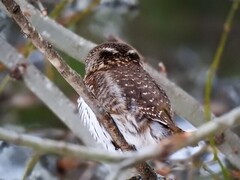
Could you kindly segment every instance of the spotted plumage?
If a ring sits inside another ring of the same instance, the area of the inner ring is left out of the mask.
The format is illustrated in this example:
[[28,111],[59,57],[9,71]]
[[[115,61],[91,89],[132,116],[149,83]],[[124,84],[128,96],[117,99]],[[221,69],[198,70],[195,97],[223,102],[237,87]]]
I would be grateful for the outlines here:
[[[151,145],[156,144],[162,139],[175,133],[182,132],[182,130],[175,125],[172,119],[172,112],[169,100],[164,90],[156,84],[156,83],[151,77],[143,68],[140,56],[135,49],[126,44],[117,42],[106,42],[92,49],[89,53],[86,59],[86,74],[84,80],[85,84],[89,90],[100,102],[107,112],[109,112],[119,129],[128,143],[135,146],[138,149]],[[97,120],[90,108],[86,104],[80,97],[79,102],[79,110],[81,115],[84,116],[84,122],[89,129],[95,139],[102,144],[109,150],[115,150],[116,148],[110,136]]]

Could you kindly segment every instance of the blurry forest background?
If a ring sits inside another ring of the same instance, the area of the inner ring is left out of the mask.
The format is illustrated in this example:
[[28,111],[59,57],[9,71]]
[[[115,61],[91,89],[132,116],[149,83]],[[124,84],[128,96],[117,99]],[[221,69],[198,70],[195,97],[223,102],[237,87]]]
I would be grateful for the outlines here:
[[[219,42],[225,20],[232,3],[230,0],[212,0],[204,1],[182,0],[159,0],[155,1],[129,0],[96,1],[92,8],[88,5],[94,2],[87,0],[76,0],[72,1],[56,0],[42,0],[43,5],[47,9],[48,15],[52,15],[57,21],[88,40],[98,44],[105,41],[107,36],[112,35],[117,36],[129,43],[143,54],[154,68],[159,69],[158,63],[163,62],[166,68],[168,78],[177,84],[198,100],[203,103],[206,73],[210,65]],[[8,78],[9,71],[0,63],[0,126],[20,132],[25,132],[45,137],[73,142],[79,142],[63,123],[32,93],[26,87],[23,83]],[[222,58],[219,69],[214,79],[211,106],[213,114],[220,115],[235,107],[240,105],[240,63],[239,59],[240,53],[239,49],[240,39],[240,25],[239,20],[240,12],[237,12]],[[43,72],[76,104],[78,96],[49,63],[36,50],[32,51],[27,39],[21,33],[17,25],[1,10],[0,15],[0,36],[6,38],[8,42],[22,53]],[[85,166],[92,170],[100,167],[92,162],[83,162],[55,156],[44,156],[41,160],[41,165],[50,172],[45,176],[42,172],[34,175],[47,179],[56,179],[60,178],[71,179],[88,179],[92,178],[86,171],[78,170]],[[1,143],[0,148],[0,179],[20,178],[23,172],[26,161],[29,156],[30,149],[12,146],[12,150],[7,152],[4,148],[9,147],[8,143]],[[62,52],[63,59],[83,76],[84,74],[84,65],[74,60],[68,55]],[[53,13],[58,5],[66,1],[65,8],[55,18]],[[74,15],[80,12],[85,12],[80,14],[79,19],[73,20]],[[13,171],[10,177],[5,171]],[[38,7],[35,1],[30,1],[34,6]],[[17,156],[15,152],[22,154]]]

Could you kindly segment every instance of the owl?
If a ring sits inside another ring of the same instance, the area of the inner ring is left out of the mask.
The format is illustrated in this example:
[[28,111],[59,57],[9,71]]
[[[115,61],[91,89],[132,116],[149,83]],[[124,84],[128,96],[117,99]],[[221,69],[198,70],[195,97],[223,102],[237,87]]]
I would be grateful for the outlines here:
[[[86,58],[86,73],[84,79],[84,83],[89,91],[91,92],[104,108],[111,116],[120,131],[127,142],[138,150],[145,147],[158,144],[162,139],[176,133],[182,132],[182,130],[176,126],[173,120],[173,114],[171,108],[170,102],[165,92],[152,78],[144,69],[142,59],[137,51],[127,44],[118,42],[106,42],[97,46],[90,51]],[[81,97],[78,100],[78,107],[80,115],[85,125],[91,133],[94,139],[105,147],[108,151],[115,151],[119,149],[115,144],[108,132],[96,118],[93,112],[84,101]]]

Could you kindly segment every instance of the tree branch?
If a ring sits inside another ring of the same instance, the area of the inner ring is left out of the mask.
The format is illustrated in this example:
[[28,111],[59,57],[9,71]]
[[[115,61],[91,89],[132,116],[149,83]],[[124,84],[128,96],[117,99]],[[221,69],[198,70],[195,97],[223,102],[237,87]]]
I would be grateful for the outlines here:
[[[166,159],[172,154],[181,148],[195,144],[201,140],[217,132],[223,132],[231,127],[235,125],[240,124],[240,107],[238,107],[228,113],[205,124],[199,127],[196,131],[189,133],[181,134],[177,134],[167,138],[163,140],[156,146],[147,147],[139,151],[119,153],[112,153],[94,148],[89,148],[69,143],[46,139],[28,135],[23,135],[7,130],[0,128],[0,139],[12,143],[30,147],[34,149],[38,152],[47,153],[53,153],[61,155],[68,156],[97,161],[104,162],[120,163],[122,168],[132,166],[137,163],[151,159],[162,161]],[[238,155],[239,155],[239,152],[234,152]],[[240,164],[240,162],[236,163]]]
[[110,153],[106,151],[103,150],[99,151],[99,149],[86,147],[68,143],[62,141],[48,140],[50,139],[40,138],[35,136],[19,134],[9,130],[3,129],[5,128],[0,128],[0,139],[9,142],[16,144],[25,146],[30,147],[37,151],[38,152],[47,154],[48,153],[53,153],[55,154],[67,156],[81,158],[79,159],[92,160],[102,162],[116,162],[120,161],[124,158],[126,158],[124,156],[120,156],[116,153]]

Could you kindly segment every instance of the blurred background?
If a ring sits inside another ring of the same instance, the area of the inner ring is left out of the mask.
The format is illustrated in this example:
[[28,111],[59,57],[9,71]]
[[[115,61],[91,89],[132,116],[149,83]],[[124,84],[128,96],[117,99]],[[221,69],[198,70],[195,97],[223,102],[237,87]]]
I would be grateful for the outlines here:
[[[81,36],[96,43],[104,42],[109,35],[117,36],[129,43],[142,53],[153,67],[159,70],[158,62],[163,62],[166,68],[168,77],[201,102],[203,102],[204,92],[204,86],[206,73],[213,59],[214,54],[217,48],[226,18],[232,4],[232,0],[212,0],[204,1],[182,0],[160,0],[156,1],[130,0],[104,0],[100,1],[82,0],[42,0],[43,5],[46,9],[49,15],[57,21]],[[75,141],[73,136],[55,115],[25,87],[23,83],[6,78],[8,71],[4,66],[0,64],[0,125],[6,127],[16,129],[23,132],[31,132],[43,134],[51,132],[54,139],[69,139]],[[212,104],[211,103],[212,110],[216,115],[220,115],[235,107],[240,105],[240,62],[239,58],[240,54],[239,48],[240,42],[240,24],[238,20],[240,13],[238,11],[221,60],[219,71],[218,70],[213,83]],[[11,20],[2,12],[0,12],[0,35],[4,37],[15,47],[22,53],[53,81],[74,103],[78,99],[77,95],[69,86],[48,63],[40,53],[32,48],[27,39],[23,37],[15,23]],[[78,62],[73,60],[70,56],[60,52],[66,61],[83,76],[84,74],[84,66]],[[60,162],[57,172],[65,170]],[[37,1],[28,1],[39,9]],[[92,163],[87,165],[93,167]],[[58,158],[55,162],[59,162]]]

